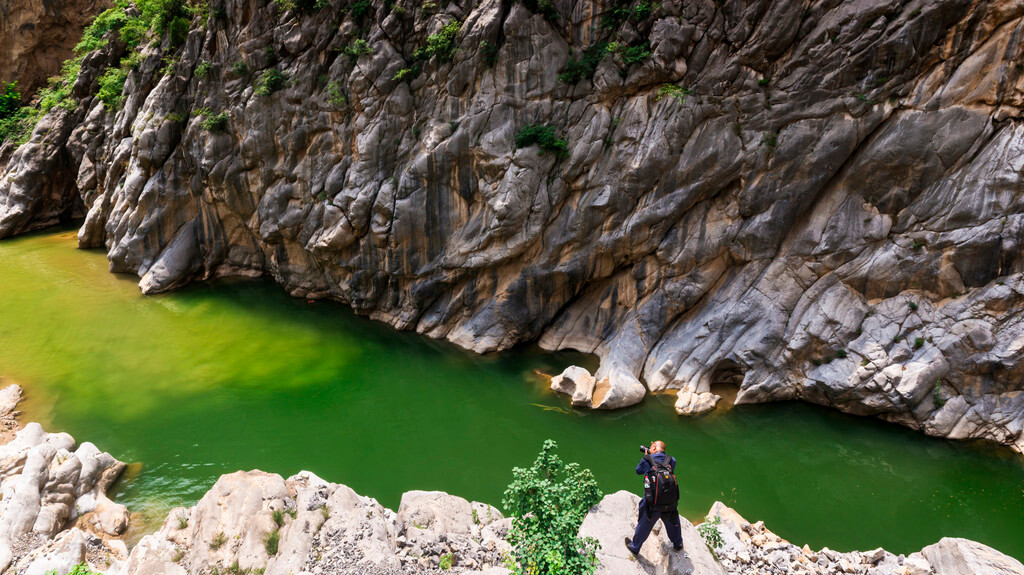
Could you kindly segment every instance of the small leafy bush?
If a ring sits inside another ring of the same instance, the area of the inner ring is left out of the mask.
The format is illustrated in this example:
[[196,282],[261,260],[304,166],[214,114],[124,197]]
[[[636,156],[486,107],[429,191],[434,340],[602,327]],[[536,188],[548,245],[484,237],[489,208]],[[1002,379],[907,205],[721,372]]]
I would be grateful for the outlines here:
[[911,311],[917,311],[918,309],[918,304],[915,302],[910,302],[909,305],[909,309],[910,307]]
[[353,61],[357,60],[360,56],[373,54],[373,50],[365,39],[355,39],[343,50]]
[[332,81],[327,86],[327,90],[328,100],[331,105],[337,108],[343,107],[347,102],[347,98],[341,90],[337,82]]
[[236,76],[240,77],[244,77],[248,75],[249,71],[248,65],[242,60],[237,60],[232,66],[232,71]]
[[586,48],[580,58],[571,58],[568,63],[566,69],[557,77],[564,83],[570,84],[579,82],[580,80],[592,78],[597,67],[607,54],[607,48],[609,44],[605,42],[598,42]]
[[208,77],[211,69],[211,62],[205,61],[200,62],[195,69],[194,74],[196,77],[201,79]]
[[713,518],[706,518],[706,521],[698,527],[698,532],[704,540],[709,550],[715,555],[715,550],[724,545],[724,541],[719,528],[721,524],[721,518],[717,516]]
[[276,525],[279,527],[283,526],[284,514],[282,510],[279,509],[272,512],[272,518]]
[[447,553],[440,556],[439,567],[442,570],[448,570],[452,568],[453,562],[453,553]]
[[215,114],[207,112],[200,124],[203,129],[211,133],[221,133],[226,132],[229,118],[228,113],[222,112]]
[[264,72],[257,81],[255,93],[258,95],[267,96],[285,87],[286,79],[283,73],[276,69],[271,69]]
[[358,0],[349,5],[349,12],[352,17],[356,19],[360,19],[368,15],[372,8],[371,0]]
[[846,350],[845,349],[841,349],[837,351],[836,352],[836,357],[840,359],[844,359],[846,358],[848,354]]
[[97,93],[97,97],[103,104],[106,108],[111,109],[119,107],[123,102],[122,94],[128,71],[121,67],[115,68],[108,68],[99,79],[99,88]]
[[450,62],[454,57],[457,48],[456,43],[457,35],[461,28],[462,22],[454,19],[445,24],[437,33],[428,36],[426,46],[417,49],[414,53],[414,58],[418,60],[427,60],[435,56],[442,62]]
[[517,148],[527,147],[536,144],[541,148],[541,154],[545,151],[550,151],[561,157],[566,157],[569,155],[567,142],[558,136],[553,127],[547,125],[537,124],[527,124],[516,136],[515,144]]
[[16,114],[21,109],[21,95],[17,88],[17,82],[9,82],[11,83],[0,84],[3,90],[0,94],[0,120],[8,118]]
[[519,575],[592,574],[597,566],[596,551],[599,545],[595,538],[577,538],[578,530],[588,510],[601,499],[602,495],[590,470],[581,468],[575,463],[564,464],[555,453],[557,446],[554,441],[546,440],[537,458],[530,468],[513,468],[513,479],[505,492],[503,503],[513,521],[507,537],[513,547],[505,565]]
[[674,84],[667,83],[662,85],[659,89],[656,98],[656,102],[667,96],[671,97],[680,103],[685,103],[686,97],[694,93],[690,90]]
[[923,346],[925,342],[924,338],[920,337],[916,337],[914,341],[913,349],[919,349]]
[[103,37],[112,30],[120,30],[128,21],[128,17],[123,8],[114,7],[101,12],[83,32],[82,38],[74,49],[75,54],[85,54],[104,47],[107,43]]
[[613,42],[607,45],[607,51],[618,55],[627,67],[641,63],[650,57],[652,53],[649,42],[644,42],[638,45],[632,46],[616,42]]

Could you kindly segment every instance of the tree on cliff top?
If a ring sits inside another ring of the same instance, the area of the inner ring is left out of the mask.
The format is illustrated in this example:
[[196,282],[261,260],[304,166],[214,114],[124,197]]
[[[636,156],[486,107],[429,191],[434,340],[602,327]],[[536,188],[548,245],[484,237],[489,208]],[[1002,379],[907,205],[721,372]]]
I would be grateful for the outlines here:
[[503,504],[514,521],[507,538],[514,548],[506,566],[519,575],[545,575],[549,574],[588,575],[594,572],[598,564],[596,554],[598,543],[594,538],[577,538],[578,530],[588,510],[600,500],[602,495],[590,469],[581,469],[577,463],[564,464],[554,452],[557,446],[553,440],[546,440],[536,460],[530,468],[514,468],[512,481],[505,492]]

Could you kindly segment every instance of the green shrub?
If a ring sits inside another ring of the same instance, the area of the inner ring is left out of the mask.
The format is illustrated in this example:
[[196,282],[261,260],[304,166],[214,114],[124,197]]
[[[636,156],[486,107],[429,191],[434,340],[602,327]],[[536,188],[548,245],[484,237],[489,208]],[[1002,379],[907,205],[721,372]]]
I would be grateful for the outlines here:
[[365,39],[355,39],[346,47],[344,51],[353,61],[357,60],[359,56],[372,54],[373,50]]
[[280,533],[278,529],[273,529],[266,537],[264,541],[266,553],[270,556],[277,555],[280,538]]
[[411,67],[403,68],[398,71],[392,78],[392,80],[401,82],[404,81],[409,82],[419,75],[422,68],[418,63]]
[[448,570],[452,568],[453,562],[453,553],[447,553],[440,556],[439,567],[442,570]]
[[107,43],[103,37],[112,30],[119,30],[128,22],[128,17],[123,7],[114,7],[101,12],[83,32],[82,38],[74,48],[74,54],[84,54],[104,47]]
[[665,83],[659,89],[656,98],[656,102],[667,96],[671,97],[680,103],[685,103],[686,97],[694,93],[686,88],[673,84]]
[[846,358],[848,354],[846,350],[845,349],[841,349],[836,352],[836,357],[840,359],[844,359]]
[[204,116],[200,124],[205,131],[212,133],[221,133],[226,132],[229,116],[227,112],[222,112],[214,114],[205,109],[200,115]]
[[178,530],[185,530],[188,526],[188,522],[187,518],[183,515],[177,515],[178,525]]
[[567,142],[559,137],[552,126],[537,124],[527,124],[516,136],[515,144],[517,148],[527,147],[536,144],[541,148],[541,154],[545,151],[550,151],[561,157],[566,157],[569,155]]
[[915,337],[913,348],[916,349],[922,348],[925,342],[924,338],[920,337]]
[[0,83],[3,90],[0,94],[0,120],[12,117],[21,109],[21,95],[17,88],[17,82],[11,82],[9,83]]
[[283,526],[284,516],[283,511],[278,509],[272,512],[272,518],[276,525],[279,527]]
[[915,302],[910,302],[909,305],[909,309],[910,307],[911,311],[917,311],[918,309],[918,304]]
[[271,69],[263,72],[257,81],[255,92],[257,95],[268,96],[281,89],[286,85],[286,78],[283,73],[276,69]]
[[357,0],[349,6],[349,12],[354,19],[361,19],[370,13],[372,6],[370,0]]
[[557,446],[554,441],[546,440],[537,458],[530,468],[513,468],[513,479],[504,494],[503,503],[513,521],[508,533],[508,540],[513,547],[505,565],[519,575],[592,574],[597,566],[596,552],[599,543],[593,538],[577,538],[577,532],[588,510],[601,499],[602,495],[590,470],[581,468],[575,463],[564,464],[555,453]]
[[605,42],[599,42],[587,47],[579,59],[571,58],[567,64],[565,71],[558,75],[559,80],[568,84],[579,82],[580,80],[593,78],[592,77],[597,67],[607,54],[607,48],[609,44]]
[[768,132],[764,134],[763,142],[764,146],[768,148],[770,152],[774,151],[777,146],[778,140],[778,132]]
[[339,108],[347,104],[347,98],[341,90],[336,82],[330,82],[327,86],[328,101],[333,106]]
[[200,62],[195,69],[194,74],[196,77],[201,79],[208,77],[211,69],[211,62],[205,61]]
[[118,108],[123,102],[122,93],[127,76],[127,70],[120,67],[116,68],[109,68],[99,79],[99,86],[97,97],[104,105],[108,109]]
[[724,545],[724,541],[719,528],[721,524],[721,518],[717,516],[713,518],[706,518],[705,522],[698,527],[698,532],[711,552],[716,555],[716,550]]
[[232,71],[236,76],[240,77],[244,77],[248,75],[249,71],[248,65],[242,60],[237,60],[232,66]]
[[651,56],[650,43],[646,41],[638,45],[632,46],[616,42],[609,43],[606,48],[609,53],[617,54],[622,60],[627,67],[640,63]]
[[442,62],[448,62],[453,59],[457,48],[456,43],[456,37],[461,28],[462,21],[457,20],[451,20],[440,29],[437,33],[430,35],[427,39],[427,45],[416,50],[413,57],[418,60],[426,60],[435,56]]

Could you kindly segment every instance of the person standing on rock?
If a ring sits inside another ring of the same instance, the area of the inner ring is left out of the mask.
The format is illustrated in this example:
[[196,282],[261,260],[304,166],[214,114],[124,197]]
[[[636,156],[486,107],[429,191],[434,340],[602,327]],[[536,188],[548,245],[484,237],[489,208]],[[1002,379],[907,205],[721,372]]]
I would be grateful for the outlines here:
[[679,515],[677,510],[678,498],[678,486],[674,473],[676,460],[665,452],[665,444],[661,441],[653,441],[649,448],[641,447],[645,454],[636,468],[636,474],[644,476],[644,497],[640,500],[638,522],[633,538],[625,537],[625,544],[631,555],[636,556],[659,518],[665,527],[668,536],[673,545],[674,550],[679,551],[683,547]]

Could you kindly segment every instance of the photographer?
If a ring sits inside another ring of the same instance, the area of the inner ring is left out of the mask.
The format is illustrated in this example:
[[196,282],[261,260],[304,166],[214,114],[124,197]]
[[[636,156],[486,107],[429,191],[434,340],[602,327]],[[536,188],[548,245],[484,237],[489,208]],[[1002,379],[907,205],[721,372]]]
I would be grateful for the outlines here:
[[645,454],[636,468],[636,474],[644,476],[644,497],[640,500],[638,522],[633,539],[625,538],[625,543],[630,553],[636,556],[659,518],[664,524],[667,534],[673,545],[674,550],[679,551],[683,546],[677,506],[678,502],[678,484],[674,475],[676,460],[665,453],[665,444],[661,441],[653,441],[649,447],[640,446]]

